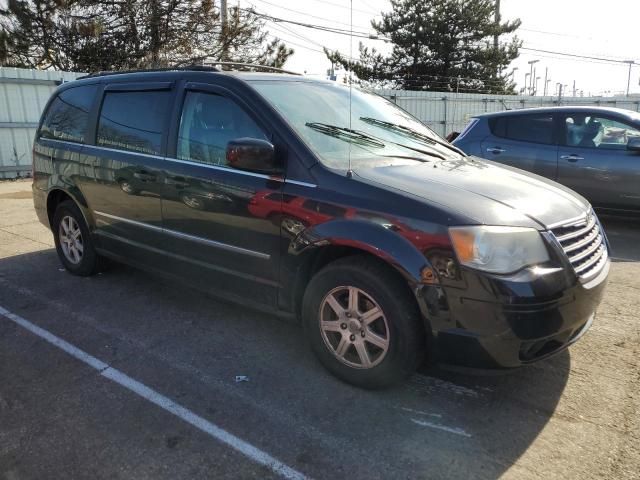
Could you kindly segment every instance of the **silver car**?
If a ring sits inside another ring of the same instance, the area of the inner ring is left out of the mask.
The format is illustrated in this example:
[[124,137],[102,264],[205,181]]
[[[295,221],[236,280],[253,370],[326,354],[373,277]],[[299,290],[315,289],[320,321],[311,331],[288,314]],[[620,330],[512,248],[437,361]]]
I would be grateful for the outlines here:
[[597,107],[555,107],[517,110],[485,114],[474,117],[453,143],[468,154],[526,170],[559,182],[583,195],[598,209],[618,213],[640,213],[640,113],[621,109]]

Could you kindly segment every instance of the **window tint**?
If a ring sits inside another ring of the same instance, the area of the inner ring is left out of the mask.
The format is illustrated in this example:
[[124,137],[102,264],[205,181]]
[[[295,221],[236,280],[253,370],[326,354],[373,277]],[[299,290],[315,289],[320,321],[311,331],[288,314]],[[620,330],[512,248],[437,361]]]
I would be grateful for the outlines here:
[[566,145],[576,147],[604,149],[625,149],[629,140],[635,138],[640,138],[640,129],[631,125],[610,119],[593,116],[586,114],[574,114],[566,117],[565,121],[566,127]]
[[170,91],[160,91],[106,92],[102,106],[98,125],[97,144],[102,146],[150,154],[160,154],[163,127],[166,123],[169,107]]
[[178,141],[178,158],[198,162],[215,165],[226,165],[226,148],[229,141],[234,139],[246,137],[267,139],[266,136],[244,110],[231,100],[219,95],[196,92],[187,92],[181,119]]
[[84,143],[89,114],[98,86],[92,85],[87,86],[74,87],[63,91],[52,101],[46,114],[40,132],[40,136],[44,138],[51,138],[75,142]]
[[549,114],[538,114],[536,115],[516,115],[518,116],[507,115],[500,117],[496,117],[489,120],[490,129],[495,136],[515,140],[536,143],[553,144],[553,117]]

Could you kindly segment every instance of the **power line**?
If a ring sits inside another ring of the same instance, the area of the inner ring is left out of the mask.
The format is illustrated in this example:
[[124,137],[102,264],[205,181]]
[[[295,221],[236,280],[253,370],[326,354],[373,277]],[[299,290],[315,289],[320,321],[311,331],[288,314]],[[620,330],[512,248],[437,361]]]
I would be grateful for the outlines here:
[[[348,30],[336,27],[331,27],[324,25],[319,25],[280,18],[258,12],[254,9],[248,9],[250,13],[268,20],[274,23],[286,23],[342,35],[351,36],[358,38],[389,41],[388,38],[370,35],[365,32],[357,31],[351,32]],[[521,46],[520,50],[538,53],[541,54],[556,55],[564,57],[599,62],[625,64],[629,61],[619,59],[571,53]],[[484,47],[485,45],[480,44],[470,45],[476,47]],[[302,13],[294,10],[286,9],[298,13]],[[259,0],[269,4],[266,0]]]
[[[291,12],[320,20],[332,22],[339,25],[350,26],[349,23],[342,22],[324,17],[317,16],[308,13],[275,4],[270,2],[266,0],[255,0],[265,4]],[[370,28],[369,26],[355,25],[357,28],[361,28],[365,29]]]
[[[312,0],[314,1],[332,6],[349,10],[351,8],[347,5],[341,4],[325,0]],[[379,16],[380,14],[379,12],[375,14],[372,9],[368,10],[359,9],[357,8],[353,8],[353,11],[363,13],[370,14],[374,13],[374,16]]]
[[520,47],[521,50],[537,52],[550,54],[570,57],[584,59],[593,60],[602,62],[619,63],[628,63],[628,61],[610,58],[590,56],[588,55],[575,54],[566,52],[560,52],[534,48],[524,47]]
[[348,30],[334,27],[330,27],[322,25],[318,25],[295,21],[273,16],[258,12],[254,9],[245,9],[241,8],[240,10],[245,11],[257,16],[276,23],[281,22],[301,26],[308,28],[334,33],[342,35],[351,36],[358,38],[363,38],[373,40],[381,40],[388,41],[388,39],[377,35],[368,34],[367,32],[363,32],[353,31],[353,33]]

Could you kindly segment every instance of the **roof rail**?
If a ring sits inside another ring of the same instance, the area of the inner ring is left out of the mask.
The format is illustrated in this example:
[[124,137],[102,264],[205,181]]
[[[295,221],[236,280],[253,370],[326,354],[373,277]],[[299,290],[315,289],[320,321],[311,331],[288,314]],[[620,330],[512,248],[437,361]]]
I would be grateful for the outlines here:
[[[219,61],[211,60],[204,58],[206,59],[201,59],[203,66],[217,66],[224,67],[221,69],[225,71],[225,67],[241,67],[240,69],[252,70],[259,71],[269,71],[279,73],[283,73],[295,75],[303,75],[299,73],[266,65],[257,64],[251,63],[237,62]],[[232,68],[228,70],[234,70]]]
[[159,72],[182,71],[196,71],[219,72],[220,70],[212,66],[204,65],[193,65],[185,67],[177,66],[160,68],[123,70],[119,71],[102,71],[89,74],[76,78],[80,79],[105,76],[134,73]]
[[[80,79],[113,75],[134,73],[182,71],[196,71],[219,72],[227,70],[233,70],[235,66],[237,70],[243,70],[266,71],[296,75],[302,75],[299,73],[286,70],[275,67],[264,65],[250,63],[217,61],[205,59],[200,59],[202,64],[185,65],[181,62],[171,67],[144,69],[138,69],[118,71],[101,71],[78,77]],[[233,67],[226,69],[224,67]],[[218,66],[223,68],[216,68]]]

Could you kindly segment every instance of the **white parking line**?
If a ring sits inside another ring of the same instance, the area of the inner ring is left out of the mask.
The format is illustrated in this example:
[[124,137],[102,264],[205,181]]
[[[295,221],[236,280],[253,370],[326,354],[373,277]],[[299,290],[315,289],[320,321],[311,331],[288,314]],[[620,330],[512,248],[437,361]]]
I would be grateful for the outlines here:
[[210,422],[152,389],[60,338],[48,331],[11,312],[0,306],[0,315],[22,327],[98,371],[100,375],[112,381],[165,410],[239,452],[255,462],[265,466],[284,478],[294,480],[306,480],[308,477],[278,460],[267,453],[259,449]]

